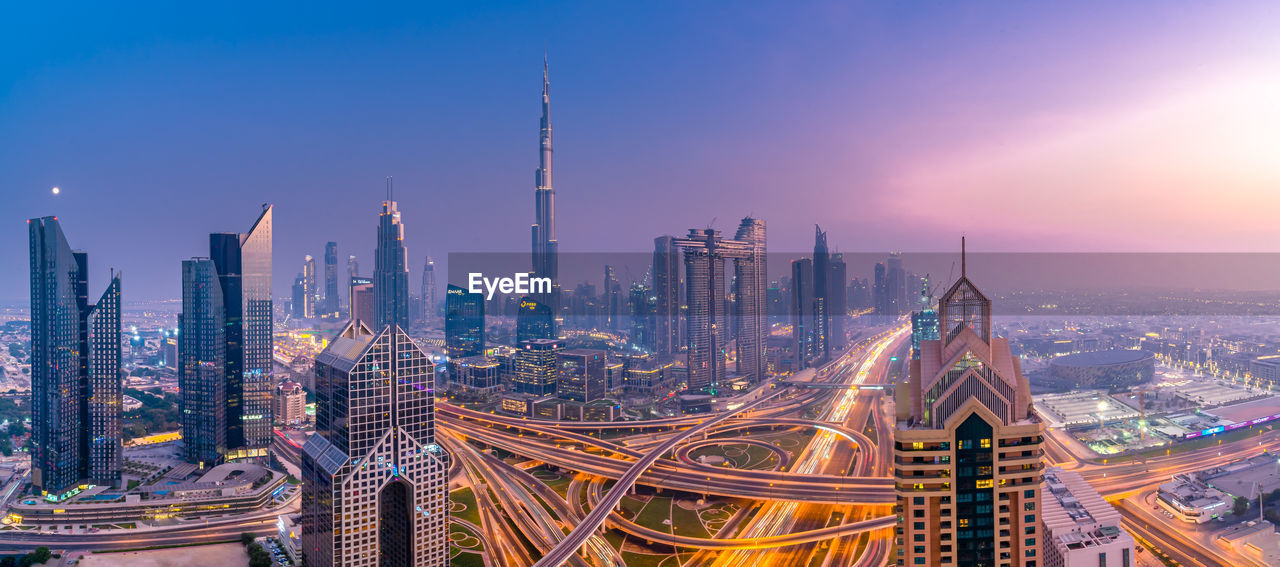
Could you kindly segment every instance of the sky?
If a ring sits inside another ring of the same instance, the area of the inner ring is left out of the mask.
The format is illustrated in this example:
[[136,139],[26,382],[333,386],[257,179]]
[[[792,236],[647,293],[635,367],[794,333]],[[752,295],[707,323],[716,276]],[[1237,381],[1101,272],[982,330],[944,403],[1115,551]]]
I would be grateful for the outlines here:
[[92,289],[105,287],[109,267],[124,270],[126,301],[179,298],[179,260],[207,254],[207,233],[247,230],[265,201],[275,204],[275,290],[284,298],[305,254],[321,258],[328,239],[370,271],[384,178],[392,176],[404,221],[414,287],[426,254],[528,251],[544,50],[551,64],[558,239],[564,252],[647,251],[654,237],[709,225],[730,232],[746,214],[767,220],[770,251],[811,250],[815,222],[828,231],[831,247],[844,251],[950,251],[964,233],[971,251],[1276,252],[1280,232],[1280,4],[1272,2],[1012,3],[833,2],[461,3],[354,6],[347,3],[156,3],[110,6],[93,3],[26,3],[6,7],[0,21],[0,236],[0,299],[25,303],[28,291],[26,218],[58,215],[73,246],[89,252]]

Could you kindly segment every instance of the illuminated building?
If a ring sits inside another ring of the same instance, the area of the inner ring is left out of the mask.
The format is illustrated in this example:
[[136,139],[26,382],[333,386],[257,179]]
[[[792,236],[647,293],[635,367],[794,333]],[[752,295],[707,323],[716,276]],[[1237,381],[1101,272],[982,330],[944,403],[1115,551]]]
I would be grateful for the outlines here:
[[756,380],[760,379],[766,367],[764,359],[764,291],[766,283],[757,263],[765,261],[765,223],[757,219],[744,218],[738,232],[746,239],[725,240],[715,229],[691,229],[687,237],[672,242],[684,252],[687,309],[686,317],[688,364],[688,390],[713,394],[720,388],[725,376],[725,352],[728,330],[726,314],[724,259],[734,259],[736,279],[734,295],[753,299],[737,304],[735,313],[745,329],[753,327],[757,331],[747,338],[748,352],[759,353],[743,368]]
[[247,233],[215,233],[210,235],[210,257],[215,266],[223,302],[225,327],[226,433],[226,459],[265,459],[272,438],[273,338],[272,293],[272,206],[265,204],[260,215]]
[[830,255],[828,250],[826,234],[815,224],[815,244],[813,256],[812,277],[813,293],[812,302],[807,306],[811,311],[812,360],[816,363],[830,360],[830,343],[829,339],[830,323],[828,292],[830,285]]
[[519,342],[516,358],[516,372],[513,378],[513,388],[516,392],[539,396],[555,395],[557,389],[558,372],[557,367],[557,356],[563,346],[560,341],[552,339],[533,339]]
[[120,275],[113,272],[109,285],[97,303],[88,303],[87,253],[72,251],[55,216],[28,220],[30,241],[32,433],[31,486],[55,501],[75,493],[86,483],[115,485],[120,482],[122,393],[121,367]]
[[227,381],[225,372],[227,351],[226,332],[226,311],[216,268],[212,260],[196,258],[182,262],[183,300],[179,337],[180,344],[178,369],[182,427],[184,433],[183,456],[186,461],[204,466],[218,464],[223,460],[227,446]]
[[464,390],[492,391],[497,389],[501,383],[501,376],[500,363],[495,359],[484,356],[471,356],[449,360],[449,367],[452,383],[459,386]]
[[897,425],[894,436],[895,474],[899,523],[896,532],[899,565],[1017,566],[1032,567],[1041,564],[1040,489],[1043,464],[1043,425],[1033,412],[1029,385],[1006,339],[993,337],[991,303],[966,276],[962,251],[961,277],[942,297],[938,307],[942,333],[938,340],[921,340],[919,360],[911,360],[909,381],[897,386]]
[[277,423],[288,425],[297,425],[306,421],[305,407],[306,403],[306,393],[298,383],[286,380],[277,387],[274,397],[274,415]]
[[540,162],[535,174],[535,221],[531,228],[532,252],[532,278],[549,278],[552,283],[551,293],[540,294],[532,299],[548,307],[554,318],[544,338],[555,338],[554,315],[558,310],[560,286],[558,275],[558,245],[555,228],[555,192],[553,186],[552,164],[553,154],[552,125],[550,119],[549,69],[544,57],[544,78],[542,94],[542,114],[540,124],[539,149]]
[[607,389],[607,379],[605,373],[605,351],[590,349],[561,350],[556,361],[557,375],[556,395],[561,399],[580,402],[593,402],[604,397]]
[[616,277],[614,267],[610,265],[605,265],[603,284],[602,302],[605,309],[605,328],[612,331],[620,330],[621,303],[622,299],[620,284]]
[[911,318],[912,331],[911,338],[912,343],[911,358],[917,361],[920,357],[920,350],[922,341],[933,340],[940,340],[938,313],[931,305],[932,301],[926,283],[921,290],[922,310],[912,313]]
[[375,325],[380,328],[390,325],[398,325],[403,328],[409,328],[408,266],[407,251],[404,245],[404,228],[396,202],[389,199],[382,204],[377,233],[377,245],[375,250],[374,289],[374,300],[376,312]]
[[429,323],[436,318],[438,311],[435,274],[435,267],[433,259],[428,255],[424,262],[424,266],[421,289],[421,300],[422,310],[420,314],[420,319],[424,322]]
[[681,351],[683,342],[680,321],[681,294],[680,259],[678,249],[672,236],[655,237],[652,265],[654,295],[656,299],[655,310],[655,353],[665,356],[671,356]]
[[445,350],[448,360],[483,355],[485,348],[485,319],[484,298],[482,294],[469,292],[464,288],[450,284],[446,288],[445,309]]
[[372,280],[366,277],[355,276],[351,278],[349,286],[349,319],[363,321],[367,324],[375,319],[375,305],[374,284]]
[[337,262],[338,255],[336,242],[326,242],[324,261],[324,298],[322,314],[327,317],[338,313],[340,309],[340,298]]
[[517,342],[536,339],[554,339],[554,316],[550,306],[537,300],[534,296],[526,296],[521,298],[517,314]]
[[339,567],[392,565],[446,566],[449,562],[449,510],[448,477],[450,457],[436,441],[433,366],[428,356],[396,325],[375,333],[360,321],[351,321],[315,359],[316,431],[303,446],[303,482],[300,525],[303,554],[308,567]]
[[656,298],[649,287],[638,282],[631,285],[629,296],[631,322],[629,337],[630,344],[644,348],[648,352],[656,351],[655,336],[656,322],[655,318],[656,304]]
[[304,258],[302,277],[303,291],[303,305],[302,318],[313,318],[317,316],[316,307],[318,293],[315,273],[316,269],[314,257],[307,255]]

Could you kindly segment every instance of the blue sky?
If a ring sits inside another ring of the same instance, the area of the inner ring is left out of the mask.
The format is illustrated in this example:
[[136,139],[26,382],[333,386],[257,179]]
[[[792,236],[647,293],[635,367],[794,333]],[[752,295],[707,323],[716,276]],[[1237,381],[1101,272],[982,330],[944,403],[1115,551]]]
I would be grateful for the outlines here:
[[207,253],[208,232],[246,230],[264,201],[276,204],[276,290],[283,296],[305,253],[320,257],[329,239],[369,270],[384,177],[394,175],[415,281],[424,255],[466,251],[522,251],[528,249],[543,50],[551,59],[560,242],[563,251],[645,251],[654,236],[708,224],[728,231],[747,213],[768,221],[771,251],[806,250],[818,222],[842,251],[948,250],[962,231],[977,250],[1271,250],[1277,235],[1269,187],[1280,178],[1275,162],[1280,16],[1272,3],[1135,3],[1126,6],[986,3],[522,3],[354,6],[349,4],[78,4],[8,6],[0,23],[0,265],[14,267],[0,282],[0,299],[26,300],[26,217],[59,215],[73,245],[88,250],[96,289],[110,266],[126,271],[126,295],[138,300],[179,297],[179,260]]

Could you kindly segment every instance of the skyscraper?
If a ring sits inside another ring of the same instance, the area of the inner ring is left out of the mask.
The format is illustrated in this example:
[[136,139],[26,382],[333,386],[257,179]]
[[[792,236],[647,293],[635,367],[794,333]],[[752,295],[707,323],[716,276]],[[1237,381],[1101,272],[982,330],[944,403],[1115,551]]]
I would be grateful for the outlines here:
[[809,367],[816,358],[815,324],[813,320],[814,313],[812,306],[814,301],[813,262],[811,258],[802,258],[792,261],[791,295],[792,303],[792,328],[794,348],[795,366],[797,370]]
[[421,289],[421,299],[423,308],[421,315],[421,320],[429,324],[435,319],[438,313],[438,308],[436,292],[435,267],[433,259],[429,256],[425,257]]
[[556,364],[557,371],[556,396],[562,399],[580,402],[592,402],[603,398],[608,387],[605,375],[605,351],[590,349],[574,349],[559,352]]
[[734,239],[747,244],[746,256],[734,260],[735,276],[735,315],[739,332],[736,338],[737,346],[737,369],[739,373],[756,381],[762,380],[767,370],[765,343],[768,334],[767,315],[767,299],[766,226],[764,220],[749,217],[742,219]]
[[552,339],[534,339],[520,342],[517,347],[516,360],[516,371],[513,377],[513,389],[518,392],[538,396],[554,395],[557,391],[558,372],[557,367],[557,358],[563,347],[563,342]]
[[216,267],[212,260],[196,258],[182,262],[183,304],[180,318],[178,375],[181,398],[181,415],[184,438],[183,447],[184,457],[188,462],[207,465],[221,463],[227,448],[227,380],[225,375],[227,346],[226,335],[226,311]]
[[349,319],[363,321],[367,324],[376,319],[376,314],[374,294],[374,283],[369,277],[353,276],[349,285]]
[[679,252],[673,236],[666,235],[655,238],[652,267],[656,303],[655,334],[655,352],[664,357],[668,357],[680,351],[682,346],[680,319],[681,299],[681,285]]
[[317,300],[319,294],[316,285],[316,267],[314,259],[311,255],[305,255],[302,275],[303,287],[303,318],[314,318],[317,314],[316,308]]
[[847,268],[842,254],[837,253],[830,256],[830,272],[827,290],[827,308],[830,322],[829,343],[832,351],[841,351],[845,348],[847,340],[846,325],[849,313]]
[[819,226],[815,225],[815,244],[813,258],[813,300],[811,306],[812,311],[814,350],[813,354],[816,359],[824,362],[830,359],[830,315],[829,310],[830,258],[826,234]]
[[476,293],[469,293],[467,289],[450,284],[446,288],[445,309],[445,344],[446,356],[451,359],[482,355],[485,349],[485,312],[483,295]]
[[550,307],[534,298],[537,297],[545,297],[545,293],[521,297],[517,314],[517,342],[538,339],[554,339],[554,316]]
[[1031,390],[1007,339],[992,336],[991,303],[966,276],[962,251],[961,276],[939,302],[940,339],[920,341],[919,360],[911,360],[909,381],[896,387],[898,423],[894,434],[895,472],[899,523],[897,527],[898,565],[948,565],[971,566],[1010,565],[1029,567],[1040,564],[1040,491],[1044,454],[1042,448],[1044,427],[1032,410]]
[[[550,294],[540,294],[532,299],[549,307],[553,315],[559,311],[558,246],[555,230],[555,193],[553,188],[552,165],[553,152],[552,133],[552,125],[550,120],[549,69],[544,56],[544,78],[542,94],[542,114],[540,128],[540,164],[535,173],[535,221],[531,228],[532,244],[532,267],[533,277],[550,279],[552,286]],[[557,336],[553,326],[549,337]]]
[[259,459],[267,457],[272,435],[273,343],[273,325],[271,283],[272,259],[272,206],[267,203],[248,233],[215,233],[210,235],[210,257],[216,270],[223,302],[225,327],[226,433],[226,460]]
[[390,325],[398,325],[402,328],[408,328],[409,319],[408,270],[407,250],[404,245],[404,229],[396,202],[390,199],[390,194],[388,200],[383,202],[377,233],[377,246],[375,252],[374,287],[376,314],[375,326],[380,328]]
[[301,522],[301,538],[308,567],[448,565],[449,506],[448,479],[450,456],[436,441],[434,368],[430,360],[397,325],[375,332],[359,321],[351,321],[315,360],[316,431],[303,446]]
[[88,304],[87,253],[72,251],[55,216],[28,220],[30,242],[32,431],[31,486],[55,501],[78,492],[82,483],[119,484],[121,464],[121,386],[120,274],[113,274],[109,286],[97,303]]
[[337,262],[337,243],[331,241],[326,243],[324,261],[324,275],[325,279],[323,315],[332,316],[340,310],[340,298]]
[[[729,257],[735,261],[735,272],[751,273],[755,271],[751,265],[763,258],[763,223],[756,227],[756,219],[744,219],[743,226],[749,228],[746,234],[755,235],[758,230],[761,241],[726,240],[714,229],[691,229],[687,237],[674,240],[674,245],[684,250],[687,308],[686,317],[689,379],[688,390],[716,394],[725,376],[725,352],[728,332],[726,310],[724,260]],[[749,316],[759,328],[763,329],[763,278],[737,278],[735,294],[758,294],[759,301],[748,302],[753,312]],[[747,291],[742,287],[748,284],[761,288],[756,291]],[[763,372],[765,367],[762,361],[755,370]],[[761,303],[759,311],[754,310],[757,303]]]
[[306,285],[303,273],[298,273],[291,288],[290,315],[296,319],[302,319],[306,317],[306,308],[307,302]]
[[615,270],[612,265],[605,265],[603,285],[602,302],[604,306],[605,327],[610,330],[617,331],[620,327],[621,304],[622,298],[620,284],[616,277]]
[[656,298],[649,287],[638,282],[631,285],[629,296],[631,323],[629,336],[631,344],[640,346],[651,353],[656,350],[655,336],[656,320],[655,321]]

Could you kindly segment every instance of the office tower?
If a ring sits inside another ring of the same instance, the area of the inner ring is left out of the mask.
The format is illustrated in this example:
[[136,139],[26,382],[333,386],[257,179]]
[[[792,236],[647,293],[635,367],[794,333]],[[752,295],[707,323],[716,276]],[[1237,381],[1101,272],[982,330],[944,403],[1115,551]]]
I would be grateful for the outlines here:
[[349,320],[357,321],[363,321],[367,324],[376,318],[374,286],[373,280],[367,277],[353,276],[349,285]]
[[849,296],[848,297],[849,305],[858,310],[875,309],[875,304],[872,295],[872,287],[869,281],[865,278],[853,278],[848,289]]
[[894,434],[895,470],[899,523],[897,527],[898,565],[950,565],[967,566],[1006,565],[1031,567],[1041,563],[1040,492],[1044,427],[1032,410],[1031,390],[1007,339],[992,336],[991,303],[966,276],[962,251],[961,276],[939,302],[940,340],[921,340],[919,360],[911,360],[909,381],[896,387],[898,422]]
[[325,279],[324,292],[323,315],[332,316],[340,310],[339,299],[339,290],[337,266],[337,242],[326,242],[324,262],[324,275]]
[[88,303],[87,253],[72,251],[55,216],[29,219],[30,254],[32,429],[31,484],[47,498],[57,501],[79,492],[81,484],[119,484],[121,468],[121,433],[122,387],[121,380],[120,275],[113,272],[109,285],[97,303]]
[[476,293],[470,293],[464,288],[451,284],[447,286],[445,302],[445,347],[447,359],[454,359],[482,355],[485,350],[485,316],[484,295]]
[[814,297],[813,274],[814,276],[813,261],[809,257],[793,260],[791,266],[792,270],[791,283],[793,351],[797,370],[809,367],[816,358],[816,334],[813,309]]
[[813,314],[813,326],[814,356],[816,361],[824,362],[830,359],[830,319],[828,290],[830,282],[830,257],[827,245],[826,233],[815,224],[815,244],[813,258],[813,300],[811,307]]
[[912,333],[911,337],[912,345],[911,358],[917,361],[920,357],[920,349],[923,341],[940,340],[938,315],[932,304],[932,299],[929,294],[926,283],[921,290],[920,296],[921,310],[912,314],[911,319]]
[[513,378],[514,391],[537,396],[552,395],[556,393],[558,376],[557,365],[557,357],[563,347],[563,342],[552,339],[533,339],[519,342],[516,357],[516,372]]
[[304,444],[302,468],[301,539],[308,567],[389,566],[441,566],[449,564],[448,545],[449,515],[448,474],[451,456],[436,442],[434,368],[428,356],[397,326],[388,326],[375,333],[360,321],[351,321],[315,359],[316,431]]
[[829,344],[832,351],[842,351],[847,343],[847,335],[846,326],[849,312],[847,268],[841,253],[831,254],[830,263],[830,272],[827,289],[827,309],[830,321],[829,334]]
[[910,308],[908,303],[907,278],[903,266],[901,253],[890,253],[887,263],[885,282],[888,305],[888,311],[891,316],[897,317],[909,312]]
[[874,270],[873,288],[874,314],[881,316],[889,316],[889,304],[888,293],[886,287],[886,276],[887,266],[883,263],[876,263]]
[[433,259],[428,255],[425,259],[421,290],[421,299],[422,305],[421,320],[429,324],[437,317],[438,310],[436,291],[435,268]]
[[317,302],[319,294],[316,284],[316,277],[315,272],[316,268],[314,258],[308,254],[304,258],[303,270],[302,274],[304,291],[303,318],[313,318],[317,316]]
[[375,252],[374,290],[376,314],[375,327],[380,328],[390,325],[398,325],[402,328],[408,328],[409,316],[408,271],[407,251],[404,245],[404,229],[396,202],[390,199],[390,194],[388,200],[383,202],[377,233],[377,246]]
[[[216,267],[212,260],[198,258],[182,261],[183,303],[180,319],[179,348],[180,363],[178,367],[184,457],[186,461],[204,466],[220,463],[227,451],[227,395],[226,358],[227,354],[226,327],[226,309]],[[302,286],[299,282],[294,288],[297,292]]]
[[225,335],[226,423],[226,460],[257,459],[265,458],[272,438],[273,336],[271,280],[272,262],[272,207],[268,203],[247,233],[215,233],[210,235],[210,257],[216,269],[224,306]]
[[358,262],[355,255],[349,255],[347,263],[348,277],[356,277],[359,275]]
[[553,313],[550,306],[535,299],[535,297],[545,297],[545,293],[537,296],[525,296],[521,298],[517,313],[517,342],[538,339],[552,339],[555,326]]
[[621,293],[620,284],[616,277],[613,265],[605,265],[602,301],[604,308],[605,328],[615,331],[620,329],[621,301]]
[[[688,390],[716,394],[725,376],[725,352],[727,333],[724,261],[728,257],[735,261],[735,271],[752,269],[750,265],[759,260],[758,256],[763,254],[763,242],[723,239],[718,230],[708,229],[690,229],[687,237],[674,240],[675,246],[683,249],[684,254],[687,304],[686,329],[688,356]],[[735,294],[750,293],[741,287],[751,278],[743,278],[736,282]],[[744,219],[744,225],[751,224],[754,232],[755,219]],[[751,315],[755,320],[763,316],[763,309]],[[763,237],[763,223],[759,227],[761,240]],[[764,368],[762,364],[757,367],[762,373]],[[755,322],[759,326],[763,327],[763,322]]]
[[737,372],[755,381],[762,381],[767,371],[765,344],[768,333],[767,314],[767,266],[765,221],[749,217],[742,219],[735,237],[736,241],[747,244],[746,256],[734,260],[735,275],[733,288],[735,299],[734,304],[737,334]]
[[1046,533],[1043,535],[1044,565],[1050,567],[1086,567],[1103,566],[1130,567],[1136,564],[1135,541],[1123,528],[1121,514],[1093,488],[1078,472],[1065,470],[1059,467],[1046,468],[1042,490],[1042,505],[1041,515]]
[[652,266],[654,293],[656,299],[655,330],[655,353],[667,358],[681,351],[682,344],[680,318],[681,296],[680,260],[674,237],[668,235],[655,238]]
[[580,402],[592,402],[603,398],[608,388],[605,372],[605,351],[589,349],[562,350],[557,357],[557,378],[556,395],[561,399]]
[[306,287],[304,275],[302,273],[298,273],[291,288],[291,294],[290,313],[293,318],[300,319],[307,317],[305,307],[307,303]]
[[650,288],[640,283],[633,283],[630,289],[629,298],[631,320],[630,337],[630,343],[634,346],[639,346],[649,352],[655,352],[656,348],[656,297]]
[[[555,193],[553,188],[552,167],[553,150],[552,135],[552,127],[549,115],[550,104],[549,91],[549,69],[544,56],[544,79],[542,95],[542,114],[540,126],[540,164],[535,173],[535,223],[531,226],[532,240],[532,276],[539,278],[549,278],[552,283],[551,293],[537,294],[533,299],[549,307],[553,315],[559,311],[558,246],[555,231]],[[557,335],[552,318],[553,327],[549,334],[550,338]]]

